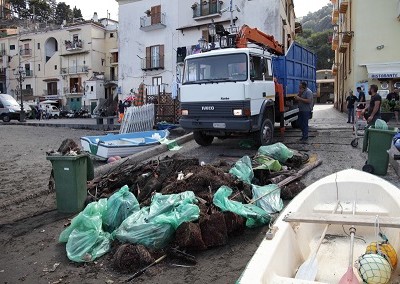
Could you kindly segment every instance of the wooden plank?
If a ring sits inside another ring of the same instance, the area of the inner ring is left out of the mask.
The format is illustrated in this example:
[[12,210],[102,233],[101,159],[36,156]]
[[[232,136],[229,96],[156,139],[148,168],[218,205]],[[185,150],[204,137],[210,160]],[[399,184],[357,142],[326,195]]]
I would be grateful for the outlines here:
[[[376,223],[376,215],[352,215],[336,214],[314,213],[307,214],[297,213],[291,213],[283,218],[283,221],[288,222],[306,223],[325,224],[353,225],[356,226],[374,226]],[[381,227],[396,228],[400,228],[400,217],[379,216],[379,224]]]

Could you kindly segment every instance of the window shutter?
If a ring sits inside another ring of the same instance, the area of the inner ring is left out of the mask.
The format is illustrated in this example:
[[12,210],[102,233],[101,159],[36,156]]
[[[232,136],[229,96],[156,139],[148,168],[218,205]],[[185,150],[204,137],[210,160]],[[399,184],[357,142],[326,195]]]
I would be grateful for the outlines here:
[[210,42],[209,35],[209,34],[208,30],[202,30],[202,36],[206,41],[208,44]]
[[156,24],[161,23],[161,5],[157,5],[159,6],[155,6],[151,7],[151,23],[152,25]]
[[151,67],[151,47],[146,47],[146,59],[145,57],[146,65],[146,69],[152,68]]
[[164,45],[160,45],[159,47],[160,57],[160,62],[159,66],[162,68],[164,68]]

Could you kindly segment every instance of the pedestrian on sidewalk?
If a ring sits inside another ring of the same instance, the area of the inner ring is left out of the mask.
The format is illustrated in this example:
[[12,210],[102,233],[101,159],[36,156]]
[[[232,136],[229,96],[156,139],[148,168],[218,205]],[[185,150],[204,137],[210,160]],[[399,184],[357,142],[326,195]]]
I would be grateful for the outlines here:
[[293,98],[298,101],[299,112],[298,119],[299,125],[302,132],[302,137],[300,141],[304,142],[308,140],[308,127],[309,129],[308,123],[311,116],[312,111],[313,107],[313,94],[311,90],[307,87],[307,83],[305,82],[301,82],[299,86],[299,94]]
[[359,110],[365,109],[366,105],[366,99],[365,94],[361,87],[357,87],[358,96],[358,100],[359,104],[358,103],[357,109],[361,109]]
[[367,119],[368,126],[374,125],[377,119],[381,119],[381,114],[380,109],[382,101],[381,95],[377,94],[378,89],[377,85],[374,84],[370,86],[369,92],[368,92],[371,97],[370,103],[368,108],[364,109],[363,114],[365,114],[365,118]]
[[125,108],[125,104],[121,101],[123,100],[120,100],[118,106],[118,110],[119,114],[118,123],[121,123],[123,119],[124,115]]
[[399,123],[399,119],[400,103],[399,89],[397,88],[395,88],[393,92],[389,93],[386,98],[389,101],[390,109],[395,115],[396,123]]
[[356,96],[355,97],[352,90],[349,90],[349,94],[346,99],[347,103],[348,117],[347,123],[349,123],[353,124],[354,122],[354,110],[355,102],[359,101],[358,100]]

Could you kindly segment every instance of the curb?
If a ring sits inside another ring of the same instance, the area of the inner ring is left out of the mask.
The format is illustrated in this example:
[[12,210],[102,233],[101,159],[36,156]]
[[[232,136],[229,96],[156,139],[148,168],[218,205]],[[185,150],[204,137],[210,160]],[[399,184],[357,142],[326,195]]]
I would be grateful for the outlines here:
[[[124,158],[115,162],[101,166],[96,168],[94,172],[94,176],[95,178],[111,172],[122,165],[122,164],[126,165],[137,164],[144,161],[148,159],[169,151],[167,145],[161,144],[133,155]],[[190,133],[174,139],[177,143],[177,144],[181,146],[186,143],[193,139],[193,133]]]
[[23,122],[13,122],[11,121],[6,123],[2,122],[0,124],[5,125],[20,125],[38,127],[54,127],[58,128],[60,127],[76,129],[80,129],[99,130],[107,131],[112,130],[119,130],[120,126],[118,125],[105,124],[101,125],[93,124],[65,124],[53,123],[33,122],[29,123]]

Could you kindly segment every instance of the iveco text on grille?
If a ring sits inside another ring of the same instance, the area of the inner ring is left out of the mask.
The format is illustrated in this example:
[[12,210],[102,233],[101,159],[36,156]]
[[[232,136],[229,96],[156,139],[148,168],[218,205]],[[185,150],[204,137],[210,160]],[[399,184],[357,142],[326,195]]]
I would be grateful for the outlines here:
[[215,109],[214,106],[202,106],[201,110],[202,108],[202,111],[213,111]]

